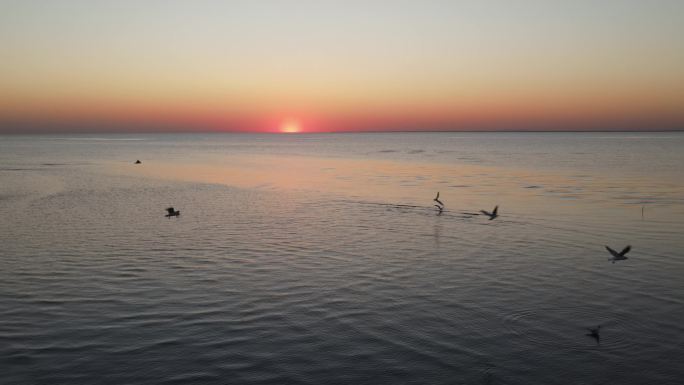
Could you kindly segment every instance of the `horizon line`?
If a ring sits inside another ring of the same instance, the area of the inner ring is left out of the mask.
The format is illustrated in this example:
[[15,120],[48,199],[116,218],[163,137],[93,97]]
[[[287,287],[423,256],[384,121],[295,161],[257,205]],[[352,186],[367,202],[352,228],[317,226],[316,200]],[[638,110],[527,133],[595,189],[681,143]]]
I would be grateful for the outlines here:
[[651,129],[627,130],[623,129],[609,130],[599,130],[581,129],[573,130],[569,129],[559,130],[367,130],[317,131],[288,133],[273,131],[248,131],[244,130],[226,131],[213,130],[181,131],[141,131],[137,132],[107,131],[95,131],[91,132],[81,131],[41,132],[0,132],[0,135],[15,136],[67,135],[90,135],[103,134],[107,135],[118,134],[122,135],[149,134],[229,134],[288,135],[331,134],[373,134],[414,133],[663,133],[684,132],[684,128],[675,128],[671,129]]

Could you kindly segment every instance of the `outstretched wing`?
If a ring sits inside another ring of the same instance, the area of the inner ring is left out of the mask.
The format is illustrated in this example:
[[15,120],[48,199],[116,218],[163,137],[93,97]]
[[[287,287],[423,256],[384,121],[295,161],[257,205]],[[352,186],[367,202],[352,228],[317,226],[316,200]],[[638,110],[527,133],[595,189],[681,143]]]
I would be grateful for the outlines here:
[[435,198],[434,199],[434,200],[438,200],[440,195],[440,193],[438,192]]
[[614,250],[608,246],[605,246],[605,247],[612,256],[613,254],[613,257],[618,257],[621,255]]
[[631,250],[631,246],[629,245],[625,247],[619,254],[620,256],[624,256],[626,254]]
[[170,214],[174,214],[175,211],[173,207],[169,207],[165,209],[167,210],[166,211]]
[[492,215],[497,215],[498,209],[498,204],[494,209],[492,213]]
[[485,210],[481,210],[479,211],[485,215],[490,216],[492,215],[492,214]]

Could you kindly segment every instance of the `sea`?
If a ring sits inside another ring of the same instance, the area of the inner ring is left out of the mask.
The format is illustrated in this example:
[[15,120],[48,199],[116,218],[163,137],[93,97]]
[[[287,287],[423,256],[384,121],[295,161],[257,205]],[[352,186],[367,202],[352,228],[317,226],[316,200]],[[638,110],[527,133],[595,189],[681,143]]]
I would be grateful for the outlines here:
[[[684,132],[583,133],[442,133],[258,134],[104,134],[0,136],[0,384],[545,384],[683,384],[684,376]],[[629,259],[613,262],[606,246],[619,251],[630,245]],[[492,220],[480,210],[491,211],[498,205],[498,217]],[[178,217],[165,217],[169,206],[181,212]],[[599,339],[586,334],[600,325]]]

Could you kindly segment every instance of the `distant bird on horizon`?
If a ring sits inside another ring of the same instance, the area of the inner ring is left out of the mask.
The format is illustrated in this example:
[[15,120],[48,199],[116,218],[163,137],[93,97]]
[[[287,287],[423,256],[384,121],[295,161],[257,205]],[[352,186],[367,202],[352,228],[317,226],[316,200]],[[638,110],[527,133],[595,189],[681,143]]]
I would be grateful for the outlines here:
[[432,200],[438,203],[439,205],[444,206],[444,205],[439,199],[440,193],[438,192],[436,196],[436,197]]
[[135,164],[141,164],[142,162],[140,160],[136,160]]
[[600,336],[599,332],[600,332],[601,325],[599,325],[595,328],[588,328],[586,329],[590,332],[584,335],[594,338],[599,345],[600,341]]
[[607,259],[613,263],[620,260],[625,260],[629,258],[625,256],[631,249],[631,247],[632,246],[628,245],[620,252],[619,253],[613,249],[608,246],[604,246],[613,257],[614,258]]
[[436,204],[434,205],[438,210],[438,215],[441,215],[443,211],[444,207]]
[[177,217],[180,215],[180,211],[179,210],[175,210],[173,207],[169,207],[166,209],[167,213],[165,216],[169,218],[173,217]]
[[487,216],[489,216],[489,220],[492,220],[498,217],[498,204],[493,210],[491,213],[487,211],[483,210],[480,210],[481,213]]

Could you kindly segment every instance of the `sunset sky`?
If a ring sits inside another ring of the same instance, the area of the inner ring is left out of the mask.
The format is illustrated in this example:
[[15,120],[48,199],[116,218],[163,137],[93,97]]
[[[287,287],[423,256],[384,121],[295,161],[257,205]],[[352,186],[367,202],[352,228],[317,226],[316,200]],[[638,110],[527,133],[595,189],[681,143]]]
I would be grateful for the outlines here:
[[16,1],[0,0],[0,132],[94,132],[215,131],[294,132],[425,130],[684,130],[684,1],[530,1],[304,1]]

